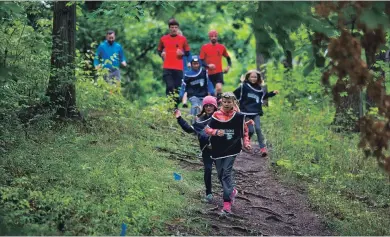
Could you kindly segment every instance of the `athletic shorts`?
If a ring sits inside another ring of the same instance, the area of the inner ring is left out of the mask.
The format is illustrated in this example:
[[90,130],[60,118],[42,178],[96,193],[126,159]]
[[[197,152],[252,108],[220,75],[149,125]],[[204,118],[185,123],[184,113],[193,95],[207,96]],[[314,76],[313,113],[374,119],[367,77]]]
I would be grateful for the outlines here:
[[224,84],[223,76],[223,72],[219,72],[221,73],[218,73],[210,75],[209,76],[210,81],[213,83],[214,87],[215,87],[217,83],[221,83]]

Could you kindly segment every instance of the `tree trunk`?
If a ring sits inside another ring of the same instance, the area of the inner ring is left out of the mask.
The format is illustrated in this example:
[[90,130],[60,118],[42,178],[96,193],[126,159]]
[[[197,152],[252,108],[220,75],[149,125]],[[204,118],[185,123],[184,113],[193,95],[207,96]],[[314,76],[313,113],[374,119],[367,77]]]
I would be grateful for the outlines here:
[[85,1],[85,5],[88,11],[94,11],[98,9],[102,3],[102,1]]
[[325,66],[325,57],[320,54],[321,44],[323,40],[327,40],[327,36],[322,33],[316,32],[315,32],[311,37],[310,32],[307,33],[309,34],[311,41],[312,45],[312,49],[315,61],[315,66],[318,68],[324,68]]
[[293,68],[293,59],[292,52],[289,50],[285,50],[285,54],[286,58],[284,62],[284,64],[285,68],[289,70]]
[[[376,71],[373,65],[375,64],[376,60],[375,56],[375,52],[373,48],[369,47],[365,50],[366,61],[368,68],[373,70]],[[373,100],[366,94],[366,111],[369,111],[371,107],[375,107],[375,104]]]
[[[384,71],[380,67],[373,65],[375,64],[377,59],[376,54],[377,53],[379,49],[381,44],[385,43],[384,38],[384,33],[382,29],[380,28],[379,28],[371,30],[372,29],[365,29],[363,30],[364,34],[362,39],[361,40],[362,47],[365,49],[366,63],[369,70],[373,70],[375,72],[381,72],[381,75],[379,77],[374,79],[381,80],[383,89],[377,93],[385,94],[384,93],[385,83],[384,76]],[[378,106],[374,101],[371,94],[371,96],[369,96],[367,92],[366,97],[366,110],[369,111],[370,107],[373,107]]]
[[345,131],[354,132],[358,132],[359,128],[357,122],[360,117],[361,109],[360,104],[361,98],[361,94],[359,90],[348,90],[345,88],[347,95],[345,96],[336,95],[335,103],[336,107],[336,111],[334,119],[332,125],[337,126],[336,131],[340,132]]
[[51,74],[46,94],[50,97],[51,105],[56,109],[58,117],[67,118],[78,116],[76,109],[75,73],[75,44],[76,22],[76,4],[65,1],[58,1],[54,3],[53,10],[53,24],[52,39],[53,43],[52,47],[51,64]]
[[265,60],[263,55],[256,47],[256,69],[259,71],[261,71],[261,65],[265,64]]
[[[265,80],[266,76],[266,67],[262,72],[262,68],[261,66],[265,64],[265,60],[263,52],[262,53],[263,49],[262,46],[256,42],[261,41],[257,39],[256,40],[256,35],[258,36],[260,35],[255,33],[256,47],[256,69],[261,72],[261,74],[264,80]],[[263,101],[263,105],[266,106],[268,106],[268,99],[267,99]],[[264,88],[264,92],[267,93],[267,85],[265,85]]]

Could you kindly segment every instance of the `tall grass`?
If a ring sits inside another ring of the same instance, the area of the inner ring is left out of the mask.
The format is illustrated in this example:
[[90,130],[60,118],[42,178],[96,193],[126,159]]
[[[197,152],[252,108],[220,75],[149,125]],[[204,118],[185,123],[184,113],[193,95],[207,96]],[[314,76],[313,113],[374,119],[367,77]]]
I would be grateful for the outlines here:
[[[172,234],[166,227],[168,223],[186,216],[196,206],[199,190],[202,186],[202,178],[200,173],[183,170],[172,159],[166,159],[172,155],[162,151],[156,147],[195,154],[197,148],[195,139],[189,136],[183,136],[171,128],[175,121],[172,114],[168,113],[164,101],[157,101],[153,107],[140,109],[122,97],[115,88],[101,82],[96,83],[80,79],[77,84],[78,104],[86,118],[86,124],[60,124],[44,119],[26,129],[27,136],[19,137],[18,146],[7,152],[0,160],[0,234],[35,235],[119,235],[122,223],[128,224],[127,235],[155,235]],[[173,172],[182,173],[183,181],[174,181]]]
[[[307,88],[318,79],[319,72],[315,72],[307,78],[303,78],[298,68],[292,74],[292,82],[280,80],[282,73],[280,68],[268,67],[269,88],[281,89],[281,94],[271,99],[269,108],[265,108],[265,115],[262,119],[263,129],[271,147],[271,158],[284,181],[307,187],[310,200],[314,208],[324,215],[329,225],[340,235],[390,235],[390,230],[386,227],[390,221],[390,190],[389,177],[378,167],[375,159],[371,157],[367,159],[361,150],[357,148],[359,140],[358,134],[346,134],[333,132],[331,125],[335,112],[330,98],[320,93],[313,92],[308,95],[298,97],[295,103],[291,103],[292,94],[299,93],[299,86]],[[302,86],[296,83],[310,83]],[[283,79],[290,79],[287,75]]]

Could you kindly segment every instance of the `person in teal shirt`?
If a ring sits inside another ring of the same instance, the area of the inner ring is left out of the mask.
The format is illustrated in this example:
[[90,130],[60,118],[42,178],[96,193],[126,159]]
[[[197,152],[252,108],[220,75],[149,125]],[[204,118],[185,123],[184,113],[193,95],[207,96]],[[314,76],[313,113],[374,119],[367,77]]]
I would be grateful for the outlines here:
[[108,75],[104,75],[104,79],[109,82],[114,78],[119,81],[121,78],[119,69],[121,65],[125,67],[127,66],[126,59],[122,47],[119,43],[115,42],[115,31],[109,30],[106,35],[106,40],[99,45],[96,52],[94,60],[94,65],[96,69],[103,68],[108,69]]

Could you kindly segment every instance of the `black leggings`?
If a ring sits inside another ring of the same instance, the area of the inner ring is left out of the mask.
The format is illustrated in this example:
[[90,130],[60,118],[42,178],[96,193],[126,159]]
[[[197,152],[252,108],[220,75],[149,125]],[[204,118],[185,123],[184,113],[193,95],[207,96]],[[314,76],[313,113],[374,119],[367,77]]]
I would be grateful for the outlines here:
[[211,158],[211,150],[205,148],[202,153],[203,162],[204,166],[204,179],[206,190],[206,195],[211,194],[212,194],[212,168],[214,162],[216,162],[212,159]]

